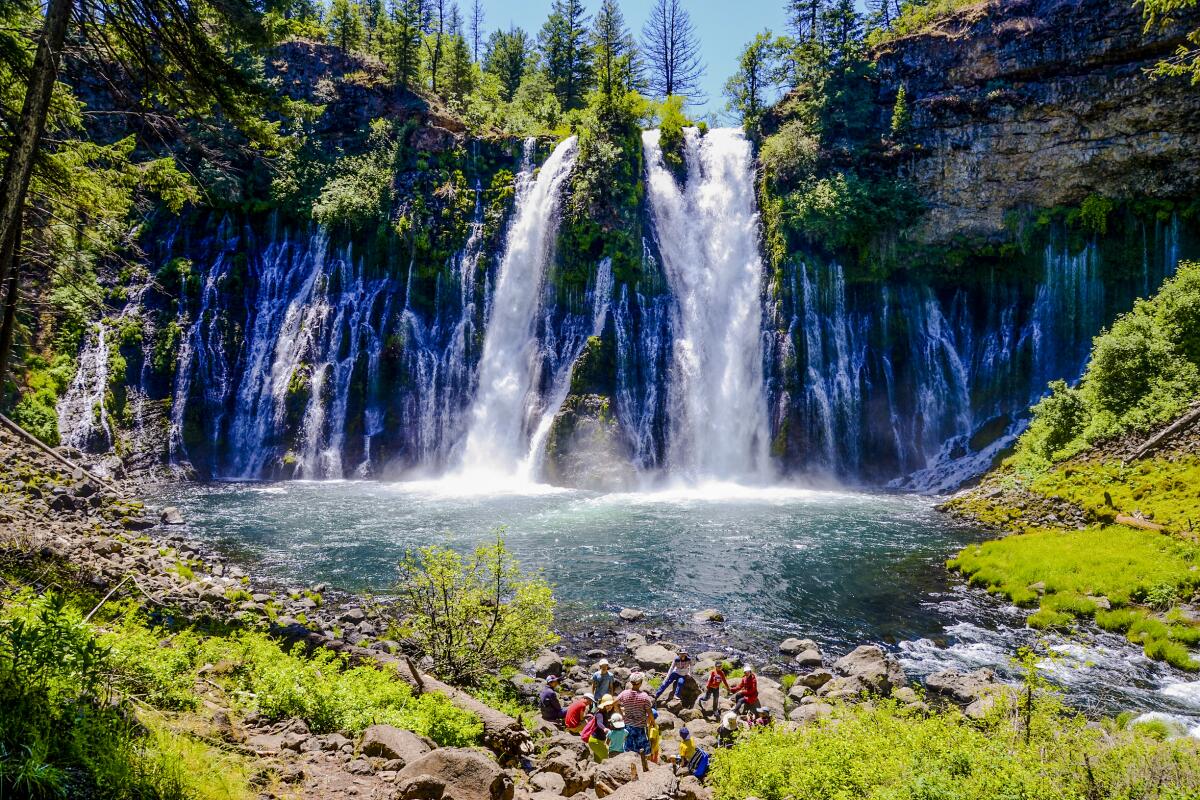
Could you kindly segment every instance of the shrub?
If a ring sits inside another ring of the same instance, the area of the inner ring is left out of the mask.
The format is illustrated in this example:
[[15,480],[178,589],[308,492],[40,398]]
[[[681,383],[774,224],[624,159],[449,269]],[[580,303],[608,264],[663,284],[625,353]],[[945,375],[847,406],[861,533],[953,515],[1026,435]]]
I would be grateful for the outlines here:
[[816,168],[819,152],[819,143],[816,137],[812,136],[802,122],[793,120],[784,124],[779,131],[763,140],[760,152],[760,160],[767,174],[773,180],[788,184],[801,180],[811,175]]
[[411,639],[434,661],[436,674],[452,682],[477,683],[484,675],[521,663],[557,639],[551,630],[555,601],[550,587],[541,576],[524,574],[498,534],[495,544],[481,546],[467,559],[451,550],[434,546],[407,553],[400,563],[399,604],[410,628]]

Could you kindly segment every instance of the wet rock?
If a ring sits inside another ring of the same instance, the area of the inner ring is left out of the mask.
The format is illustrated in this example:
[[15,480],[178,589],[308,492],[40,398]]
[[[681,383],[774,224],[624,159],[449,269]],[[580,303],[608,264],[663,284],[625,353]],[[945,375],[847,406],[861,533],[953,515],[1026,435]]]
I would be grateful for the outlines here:
[[618,615],[620,619],[626,622],[635,622],[645,618],[645,613],[640,610],[632,608],[622,608]]
[[706,609],[691,615],[692,622],[699,624],[711,624],[725,622],[725,616],[715,609]]
[[794,656],[805,650],[812,649],[816,649],[816,645],[811,639],[801,639],[793,637],[789,637],[781,642],[778,649],[781,654],[789,656]]
[[160,514],[160,520],[163,525],[181,525],[185,524],[182,514],[178,508],[174,506],[168,506],[163,508]]

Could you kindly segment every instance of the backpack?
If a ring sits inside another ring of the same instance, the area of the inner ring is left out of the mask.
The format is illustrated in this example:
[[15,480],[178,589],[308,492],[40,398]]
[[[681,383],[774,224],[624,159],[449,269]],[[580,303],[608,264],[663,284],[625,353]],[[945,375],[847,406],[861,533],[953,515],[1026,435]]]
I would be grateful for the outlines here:
[[580,739],[586,744],[594,734],[595,735],[597,728],[597,718],[594,713],[585,724],[580,733]]
[[698,780],[702,780],[708,771],[710,758],[709,754],[705,751],[698,748],[693,756],[688,763],[688,767],[691,772]]

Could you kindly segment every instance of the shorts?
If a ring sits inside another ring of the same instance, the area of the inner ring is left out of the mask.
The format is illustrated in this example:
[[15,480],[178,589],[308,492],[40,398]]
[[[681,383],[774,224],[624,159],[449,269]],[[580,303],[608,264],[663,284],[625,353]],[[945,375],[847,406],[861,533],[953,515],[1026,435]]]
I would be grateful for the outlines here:
[[646,727],[638,727],[628,726],[625,748],[625,752],[635,752],[644,755],[649,755],[651,751],[651,747]]

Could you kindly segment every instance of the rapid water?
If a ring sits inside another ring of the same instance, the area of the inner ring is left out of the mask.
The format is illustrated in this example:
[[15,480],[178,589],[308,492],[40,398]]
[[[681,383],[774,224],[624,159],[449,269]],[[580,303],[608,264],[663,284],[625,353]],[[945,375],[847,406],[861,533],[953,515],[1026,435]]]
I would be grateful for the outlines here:
[[687,128],[685,134],[686,183],[681,186],[663,161],[659,131],[645,131],[643,141],[648,176],[647,194],[666,277],[676,304],[674,361],[668,383],[671,415],[667,451],[668,472],[687,479],[760,481],[768,478],[768,432],[763,374],[761,290],[764,267],[759,252],[759,232],[751,145],[739,129],[713,129],[703,136],[697,128]]
[[[538,377],[539,343],[536,333],[537,311],[559,217],[562,188],[574,164],[577,140],[573,136],[560,143],[533,179],[530,167],[523,170],[518,183],[515,210],[492,298],[479,371],[478,388],[473,404],[462,459],[464,471],[530,480],[530,430],[536,426],[537,396],[532,390]],[[526,164],[531,166],[535,140],[526,142]]]

